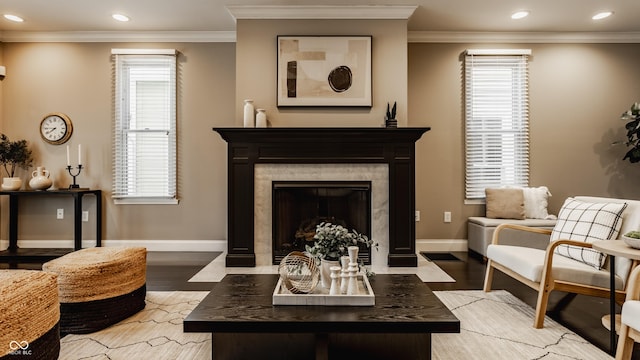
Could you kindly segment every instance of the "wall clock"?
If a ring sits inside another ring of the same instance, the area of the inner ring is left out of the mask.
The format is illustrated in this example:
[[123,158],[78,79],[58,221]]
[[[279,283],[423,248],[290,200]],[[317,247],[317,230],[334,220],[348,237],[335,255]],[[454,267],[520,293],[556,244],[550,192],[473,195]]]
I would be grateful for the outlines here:
[[49,144],[58,145],[67,142],[73,133],[73,127],[70,118],[64,114],[60,113],[53,113],[45,116],[42,120],[40,126],[40,133],[43,140]]

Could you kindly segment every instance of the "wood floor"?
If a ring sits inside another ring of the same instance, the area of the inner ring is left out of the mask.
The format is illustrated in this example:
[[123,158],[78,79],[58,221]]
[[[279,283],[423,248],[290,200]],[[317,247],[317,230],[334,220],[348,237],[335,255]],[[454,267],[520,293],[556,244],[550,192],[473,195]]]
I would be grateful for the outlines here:
[[[147,291],[208,291],[214,287],[216,283],[188,282],[191,277],[221,253],[212,252],[149,252],[147,262]],[[572,297],[560,292],[552,292],[547,315],[578,334],[603,350],[608,351],[609,347],[609,333],[601,324],[601,317],[609,312],[609,304],[608,299],[591,297],[580,295]],[[482,289],[484,279],[485,265],[481,258],[461,252],[453,254],[457,260],[432,260],[457,281],[453,283],[429,283],[430,288],[434,290],[449,290]],[[505,289],[533,307],[536,301],[536,292],[524,285],[496,271],[493,284],[493,289]],[[636,345],[633,360],[640,360],[640,346]],[[22,268],[39,268],[38,264],[27,264],[18,266]],[[7,268],[2,263],[0,268]]]

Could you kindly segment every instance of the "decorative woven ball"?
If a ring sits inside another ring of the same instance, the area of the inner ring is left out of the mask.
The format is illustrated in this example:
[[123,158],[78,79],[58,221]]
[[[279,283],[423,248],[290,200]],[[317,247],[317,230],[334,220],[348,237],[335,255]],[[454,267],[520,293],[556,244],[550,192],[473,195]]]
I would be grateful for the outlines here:
[[304,294],[312,292],[316,287],[320,278],[320,271],[313,258],[300,251],[293,251],[284,257],[281,261],[279,267],[279,274],[285,287],[291,292],[295,294]]

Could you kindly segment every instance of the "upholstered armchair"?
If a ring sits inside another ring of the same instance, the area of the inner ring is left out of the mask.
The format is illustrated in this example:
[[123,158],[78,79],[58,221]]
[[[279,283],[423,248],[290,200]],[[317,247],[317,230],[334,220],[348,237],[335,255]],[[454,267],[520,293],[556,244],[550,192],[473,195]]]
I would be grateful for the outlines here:
[[625,301],[622,308],[621,321],[619,332],[618,344],[616,354],[616,360],[630,360],[632,355],[634,342],[640,342],[640,265],[633,270],[629,279],[629,284]]
[[[506,224],[501,225],[495,230],[492,242],[487,249],[487,267],[485,276],[484,291],[491,291],[494,270],[498,270],[538,291],[534,327],[542,329],[550,293],[555,290],[578,294],[608,298],[610,294],[610,271],[615,271],[616,301],[622,303],[625,299],[627,285],[632,263],[629,259],[616,257],[615,269],[610,269],[607,257],[592,248],[591,241],[612,239],[628,231],[640,229],[640,201],[591,197],[568,198],[558,215],[558,221],[553,230]],[[507,245],[500,242],[500,235],[505,229],[549,235],[550,241],[546,248],[534,248],[525,243],[515,245],[511,234],[511,243]],[[606,222],[611,223],[605,228],[600,227]]]

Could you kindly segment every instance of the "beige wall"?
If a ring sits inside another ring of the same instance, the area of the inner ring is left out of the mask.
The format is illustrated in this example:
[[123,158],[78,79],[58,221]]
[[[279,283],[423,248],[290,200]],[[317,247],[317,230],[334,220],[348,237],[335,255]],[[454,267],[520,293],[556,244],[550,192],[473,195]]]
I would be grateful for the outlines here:
[[[242,99],[254,99],[255,108],[265,108],[268,119],[275,127],[339,127],[354,126],[379,127],[383,124],[387,103],[397,101],[399,126],[406,126],[407,118],[407,20],[364,20],[356,21],[334,20],[239,20],[237,26],[236,111],[235,124],[242,127]],[[276,108],[276,39],[277,35],[372,35],[372,84],[373,108]]]
[[[210,128],[218,126],[233,126],[235,94],[235,43],[134,44],[130,43],[3,43],[5,64],[9,75],[2,84],[4,90],[2,116],[4,123],[3,130],[13,139],[24,138],[29,142],[35,157],[34,166],[42,165],[51,171],[55,187],[66,187],[72,181],[64,168],[66,164],[66,145],[48,145],[41,140],[38,132],[39,124],[44,115],[51,112],[63,112],[73,120],[74,132],[68,143],[71,147],[72,160],[77,158],[77,144],[82,144],[87,167],[78,178],[80,185],[102,189],[104,193],[104,240],[226,239],[226,145]],[[152,48],[176,48],[179,52],[178,157],[179,205],[114,205],[111,200],[112,148],[112,75],[111,48]],[[24,201],[21,205],[20,239],[72,239],[72,217],[72,200],[52,198],[45,201]],[[87,197],[85,208],[91,212],[91,222],[84,228],[88,239],[94,239],[94,199]],[[7,211],[3,211],[2,239],[8,239]],[[55,220],[55,208],[64,208],[67,215],[64,220]],[[24,171],[21,175],[26,181],[31,177]],[[3,199],[2,209],[7,209],[7,200]]]
[[[407,46],[404,22],[388,21],[389,30],[380,23],[357,32],[355,28],[331,27],[337,33],[374,34],[374,107],[370,109],[276,109],[275,104],[275,34],[310,34],[303,21],[284,28],[274,23],[264,35],[264,24],[238,25],[238,43],[125,44],[101,43],[4,43],[0,53],[9,76],[1,83],[1,130],[14,138],[26,138],[31,145],[36,158],[35,165],[44,165],[52,172],[56,186],[66,187],[71,179],[65,172],[65,146],[46,145],[38,135],[38,123],[47,112],[63,112],[71,117],[76,131],[69,142],[74,150],[82,142],[88,167],[79,178],[79,184],[105,190],[105,240],[214,240],[226,238],[226,145],[210,128],[241,125],[241,99],[252,96],[259,106],[265,107],[276,126],[380,126],[387,101],[398,99],[401,121],[408,121],[408,125],[433,127],[417,144],[417,209],[423,213],[417,227],[417,237],[424,239],[466,238],[466,217],[484,213],[484,206],[463,204],[464,172],[462,110],[461,55],[465,49],[479,46],[471,44],[432,44],[412,43]],[[625,150],[608,145],[623,134],[623,123],[618,117],[632,102],[640,100],[640,70],[637,66],[640,48],[639,44],[510,44],[503,47],[532,48],[533,52],[530,70],[531,104],[531,186],[548,185],[553,194],[550,209],[556,212],[565,197],[576,194],[640,198],[640,166],[620,161]],[[110,199],[112,100],[110,48],[145,47],[174,48],[180,50],[179,149],[179,205],[114,205]],[[42,202],[27,201],[22,204],[20,239],[71,239],[71,200],[50,199]],[[2,211],[1,239],[8,239],[7,211]],[[442,222],[442,211],[453,211],[453,221],[449,225]],[[54,220],[57,207],[66,208],[66,220]],[[399,62],[396,58],[408,58],[408,77]],[[92,221],[86,230],[88,239],[93,237]],[[93,212],[93,200],[88,200],[85,208]],[[254,42],[256,52],[244,46]],[[2,209],[7,209],[7,200],[2,199]]]
[[[437,239],[466,238],[466,217],[484,215],[484,205],[464,205],[464,153],[462,69],[461,56],[467,48],[532,48],[530,67],[530,186],[548,186],[553,196],[550,200],[550,211],[556,214],[565,198],[572,195],[608,196],[640,199],[640,165],[621,161],[626,149],[609,145],[615,140],[623,137],[624,123],[618,116],[634,102],[640,100],[640,69],[636,60],[640,54],[640,44],[511,44],[507,45],[441,44],[422,44],[412,43],[409,47],[409,126],[431,126],[432,130],[417,144],[417,209],[421,211],[421,220],[417,225],[417,237]],[[452,223],[444,224],[443,211],[452,211]]]

